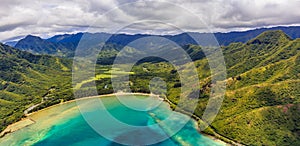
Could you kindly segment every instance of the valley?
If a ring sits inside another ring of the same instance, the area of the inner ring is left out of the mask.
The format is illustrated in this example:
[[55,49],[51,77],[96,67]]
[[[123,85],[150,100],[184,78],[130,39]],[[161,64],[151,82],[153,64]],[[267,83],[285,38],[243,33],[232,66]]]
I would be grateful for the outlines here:
[[[227,45],[221,46],[227,70],[226,85],[226,93],[220,111],[211,125],[204,132],[217,137],[231,140],[244,145],[300,145],[300,112],[300,80],[300,38],[292,38],[280,30],[268,30],[244,42],[233,42]],[[166,97],[170,102],[174,103],[173,108],[179,101],[181,86],[179,74],[171,63],[156,57],[151,57],[141,60],[133,66],[130,72],[113,67],[113,60],[123,47],[128,51],[124,54],[129,58],[143,54],[143,48],[128,47],[124,44],[116,44],[112,41],[105,45],[104,50],[98,55],[94,78],[84,79],[78,84],[72,86],[72,69],[76,69],[76,65],[85,65],[83,64],[73,64],[71,57],[72,51],[68,52],[67,55],[59,55],[55,52],[44,51],[33,54],[23,51],[1,44],[0,49],[1,56],[0,97],[1,113],[0,117],[1,131],[7,126],[21,119],[26,108],[44,101],[32,111],[38,110],[65,101],[74,99],[73,90],[78,90],[82,98],[92,95],[89,89],[95,85],[99,95],[110,94],[115,92],[110,79],[122,76],[129,76],[131,92],[142,93],[150,93],[149,84],[154,77],[158,77],[166,82],[166,92],[155,90],[158,95]],[[204,47],[196,44],[187,43],[181,46],[190,55],[197,70],[200,87],[199,102],[193,115],[201,118],[208,102],[211,88],[214,84],[211,80],[212,76],[208,61],[203,52]],[[185,100],[185,105],[180,105],[184,111],[190,100]],[[92,70],[81,70],[82,74],[89,74]],[[98,44],[87,47],[87,49],[99,48]],[[73,46],[73,50],[77,44],[67,44],[66,46]],[[50,48],[43,45],[38,50]],[[192,99],[193,95],[191,91],[187,96]],[[180,67],[188,67],[189,64],[181,64]],[[199,120],[197,124],[201,125],[203,121]],[[54,37],[50,41],[55,42]],[[37,45],[33,42],[32,46]],[[59,47],[54,46],[57,50]]]

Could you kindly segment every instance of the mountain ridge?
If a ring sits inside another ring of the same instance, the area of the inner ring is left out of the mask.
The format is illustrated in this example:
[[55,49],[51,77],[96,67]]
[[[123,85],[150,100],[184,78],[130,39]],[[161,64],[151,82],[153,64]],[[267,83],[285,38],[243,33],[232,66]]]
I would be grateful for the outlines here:
[[[92,41],[99,41],[95,45],[105,42],[109,44],[114,44],[124,46],[128,45],[131,42],[139,39],[145,37],[160,37],[168,39],[172,41],[181,46],[189,44],[198,44],[192,39],[191,35],[199,38],[208,37],[213,34],[205,33],[199,33],[193,32],[174,35],[160,35],[138,34],[131,35],[125,34],[120,34],[98,33],[81,33],[74,34],[68,34],[56,35],[47,39],[43,39],[38,41],[32,42],[32,40],[26,37],[17,42],[14,47],[18,48],[22,50],[31,51],[32,53],[43,54],[55,55],[60,56],[64,56],[61,54],[67,54],[68,57],[72,56],[81,39],[84,34],[84,39],[89,39]],[[290,27],[284,27],[264,28],[246,31],[240,32],[216,33],[214,35],[219,44],[226,46],[234,42],[240,42],[245,43],[250,40],[254,38],[263,32],[267,30],[281,30],[291,37],[293,39],[300,38],[300,26],[292,26]],[[143,42],[144,44],[149,42]],[[202,45],[201,43],[197,45]]]

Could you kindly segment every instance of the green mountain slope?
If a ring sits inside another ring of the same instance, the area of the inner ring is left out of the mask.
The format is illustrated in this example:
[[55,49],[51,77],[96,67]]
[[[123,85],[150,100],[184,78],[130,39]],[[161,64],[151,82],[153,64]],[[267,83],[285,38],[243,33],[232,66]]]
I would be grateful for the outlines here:
[[[300,39],[292,40],[285,34],[281,31],[268,31],[251,40],[244,44],[240,43],[235,43],[223,48],[228,72],[227,89],[225,98],[219,113],[212,125],[212,126],[219,134],[247,145],[300,145],[300,90]],[[200,116],[205,107],[201,105],[195,113]]]
[[1,126],[0,127],[0,131],[8,125],[20,119],[23,115],[23,111],[27,108],[35,104],[41,103],[43,101],[43,105],[48,105],[60,102],[59,98],[60,99],[66,99],[72,98],[71,93],[71,87],[70,80],[71,82],[70,71],[71,63],[69,60],[61,59],[49,56],[41,55],[35,55],[15,49],[6,45],[0,44],[0,58],[1,62],[0,67],[0,119]]

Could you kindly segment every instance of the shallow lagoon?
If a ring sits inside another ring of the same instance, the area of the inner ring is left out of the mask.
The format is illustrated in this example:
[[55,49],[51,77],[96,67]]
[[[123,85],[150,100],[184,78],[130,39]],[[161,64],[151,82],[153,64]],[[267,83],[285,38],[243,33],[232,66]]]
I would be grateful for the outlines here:
[[[32,114],[28,117],[37,122],[33,124],[12,133],[8,134],[4,137],[0,139],[0,145],[34,145],[38,146],[53,145],[70,145],[74,146],[85,145],[120,145],[119,142],[136,145],[143,145],[145,141],[152,142],[156,138],[158,143],[152,144],[155,145],[165,146],[174,145],[217,145],[226,145],[223,143],[215,141],[209,137],[200,134],[197,130],[196,121],[190,120],[185,124],[185,120],[189,117],[180,113],[174,112],[169,108],[168,104],[156,98],[144,96],[121,96],[121,100],[136,106],[135,109],[127,107],[123,104],[114,96],[109,97],[93,98],[85,99],[58,105],[48,108]],[[120,122],[137,127],[141,126],[145,127],[149,126],[148,130],[140,131],[133,130],[129,128],[119,127],[115,125],[102,126],[106,123],[99,124],[95,127],[96,131],[89,125],[90,122],[109,121],[106,117],[101,117],[105,111],[107,112]],[[180,125],[184,125],[178,132],[173,130]],[[107,131],[101,135],[97,129]],[[165,136],[166,137],[172,136],[164,140],[158,139]],[[168,119],[168,124],[160,122]],[[146,111],[136,109],[147,109]],[[155,108],[154,109],[155,105],[160,105]],[[98,106],[100,102],[102,106]],[[145,102],[140,102],[144,100],[145,98]],[[87,118],[89,122],[86,122]],[[158,125],[156,127],[152,125]]]

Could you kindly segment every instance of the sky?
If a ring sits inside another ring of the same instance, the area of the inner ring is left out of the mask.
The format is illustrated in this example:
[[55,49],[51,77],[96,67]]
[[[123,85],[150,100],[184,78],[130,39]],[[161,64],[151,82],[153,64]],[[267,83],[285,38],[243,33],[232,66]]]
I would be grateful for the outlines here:
[[263,27],[284,26],[300,26],[300,0],[146,0],[142,1],[134,0],[46,0],[1,0],[0,11],[0,41],[4,42],[10,40],[19,39],[29,34],[39,36],[45,38],[58,34],[84,32],[99,32],[135,34],[139,33],[146,34],[175,34],[185,32],[219,32],[240,31]]

